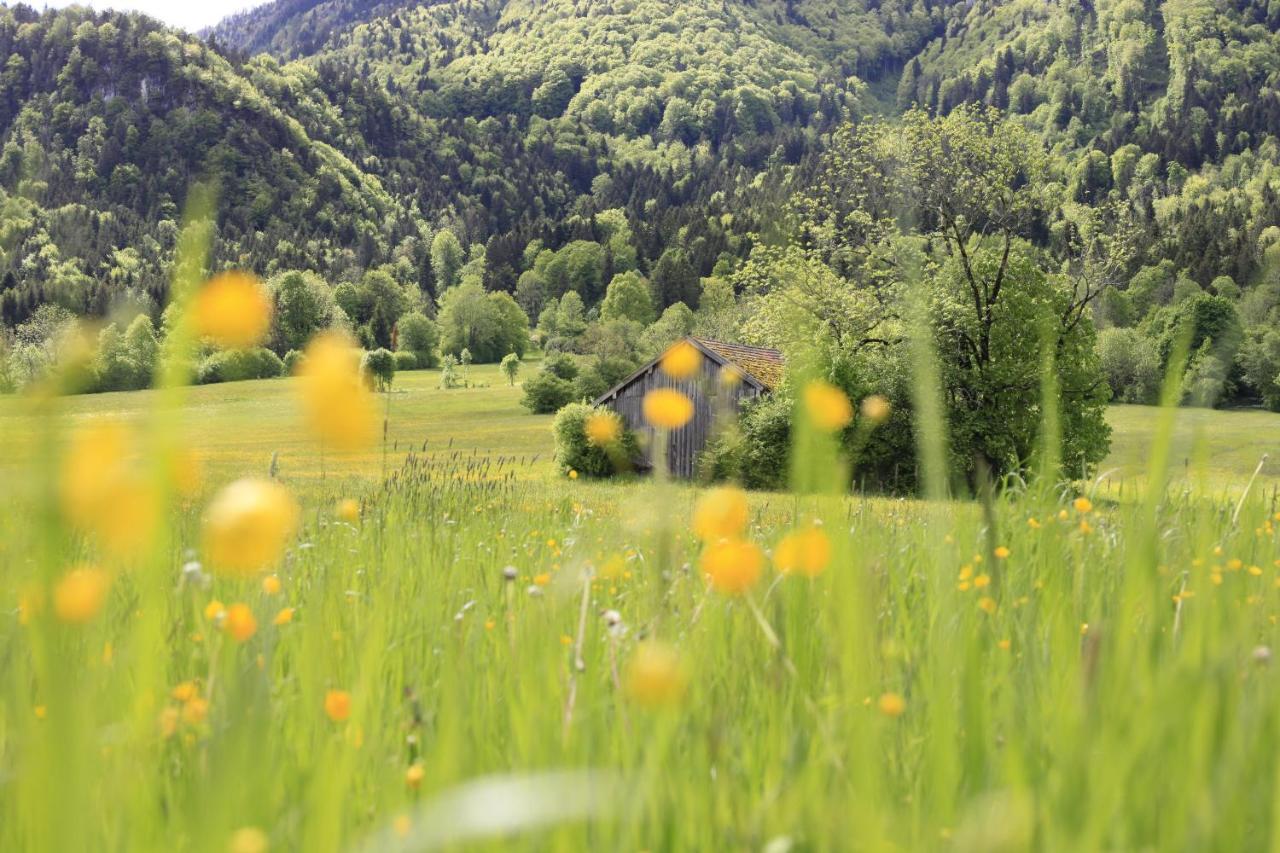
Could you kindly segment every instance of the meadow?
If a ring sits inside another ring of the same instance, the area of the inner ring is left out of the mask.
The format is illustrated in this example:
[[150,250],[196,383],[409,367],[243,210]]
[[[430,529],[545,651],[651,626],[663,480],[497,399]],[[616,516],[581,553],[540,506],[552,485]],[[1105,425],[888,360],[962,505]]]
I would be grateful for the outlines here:
[[[707,492],[656,480],[609,486],[555,476],[546,419],[527,415],[493,369],[472,369],[484,388],[440,391],[433,372],[401,374],[391,395],[387,441],[347,454],[321,452],[299,410],[297,380],[0,403],[7,491],[0,533],[4,618],[0,625],[0,849],[237,851],[518,848],[542,850],[791,849],[1263,849],[1280,844],[1280,698],[1272,656],[1280,613],[1280,561],[1271,470],[1245,492],[1276,416],[1113,408],[1117,439],[1112,465],[1131,477],[1124,501],[1111,501],[1088,485],[1007,490],[982,514],[974,503]],[[274,453],[280,481],[302,508],[278,558],[258,571],[218,571],[217,505],[229,480],[266,474]],[[88,531],[76,519],[102,494],[83,478],[124,464],[167,486],[159,520],[131,511],[145,502],[93,503]],[[128,453],[86,453],[80,440],[121,419]],[[155,459],[187,448],[202,460],[200,482],[187,482]],[[1184,488],[1183,453],[1199,435],[1206,490]],[[798,464],[819,472],[836,463],[821,441]]]

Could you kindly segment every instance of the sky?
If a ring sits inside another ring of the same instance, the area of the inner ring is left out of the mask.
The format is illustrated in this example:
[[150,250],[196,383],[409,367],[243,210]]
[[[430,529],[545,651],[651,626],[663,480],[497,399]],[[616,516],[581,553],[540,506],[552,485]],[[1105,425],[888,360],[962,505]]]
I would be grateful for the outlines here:
[[[216,23],[231,14],[261,4],[264,0],[44,0],[43,5],[59,8],[75,4],[88,6],[99,10],[111,8],[123,11],[128,10],[144,12],[171,25],[194,32]],[[43,0],[25,0],[29,5],[39,8]]]

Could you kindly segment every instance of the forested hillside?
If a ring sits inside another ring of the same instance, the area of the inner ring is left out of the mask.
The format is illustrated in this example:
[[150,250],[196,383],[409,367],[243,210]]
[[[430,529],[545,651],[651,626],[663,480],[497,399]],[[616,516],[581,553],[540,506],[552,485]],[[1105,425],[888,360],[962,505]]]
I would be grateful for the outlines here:
[[[1261,379],[1280,358],[1280,333],[1266,338],[1280,295],[1280,143],[1280,11],[1256,0],[931,2],[590,0],[406,2],[402,0],[281,0],[232,18],[196,39],[134,15],[0,8],[0,52],[9,57],[0,78],[0,319],[15,328],[46,302],[100,317],[124,301],[160,317],[176,226],[188,186],[202,176],[221,184],[214,265],[247,268],[267,277],[297,269],[316,273],[332,287],[361,284],[372,270],[387,274],[403,292],[396,305],[434,316],[446,289],[467,280],[513,296],[545,338],[584,347],[542,316],[571,290],[582,303],[583,324],[597,319],[609,284],[624,272],[643,282],[652,303],[638,318],[697,310],[708,281],[732,283],[732,300],[743,299],[740,269],[757,246],[789,241],[796,221],[790,199],[814,181],[834,130],[871,113],[892,117],[914,105],[943,116],[970,102],[1004,110],[1050,152],[1035,182],[1056,197],[1056,211],[1023,235],[1061,264],[1083,209],[1124,224],[1132,245],[1107,271],[1109,291],[1090,306],[1098,327],[1133,330],[1101,343],[1122,351],[1109,376],[1118,397],[1149,399],[1153,356],[1174,305],[1196,296],[1230,301],[1239,342],[1219,357],[1222,379],[1245,396],[1280,400],[1280,386]],[[376,301],[346,299],[349,318],[369,341]],[[716,283],[713,330],[738,333]],[[1253,380],[1237,357],[1240,346],[1256,348]]]

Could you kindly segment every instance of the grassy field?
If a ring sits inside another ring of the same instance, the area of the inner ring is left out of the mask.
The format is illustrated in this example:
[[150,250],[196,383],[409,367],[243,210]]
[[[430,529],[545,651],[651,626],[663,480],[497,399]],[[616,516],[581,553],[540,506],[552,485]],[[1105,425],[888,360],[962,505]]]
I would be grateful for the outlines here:
[[[337,483],[369,485],[384,476],[384,460],[381,446],[352,454],[320,454],[317,442],[305,431],[296,403],[296,380],[284,379],[195,387],[182,417],[185,442],[197,452],[210,483],[223,483],[240,476],[265,473],[276,455],[279,477],[307,493],[318,485],[322,473]],[[411,450],[435,458],[471,454],[513,460],[512,471],[518,477],[545,480],[555,477],[549,416],[533,416],[520,406],[521,388],[509,386],[494,364],[471,367],[472,389],[441,390],[438,370],[399,373],[392,393],[381,400],[390,406],[386,467],[394,470]],[[1173,446],[1173,479],[1207,494],[1239,493],[1265,454],[1273,454],[1262,469],[1257,487],[1269,491],[1280,483],[1280,417],[1266,411],[1179,410]],[[1145,481],[1148,453],[1154,439],[1157,409],[1141,406],[1112,406],[1107,417],[1113,428],[1112,453],[1099,468],[1105,493],[1118,497],[1135,494]],[[69,397],[61,404],[70,424],[108,417],[136,421],[154,406],[155,391]],[[9,450],[1,458],[20,459],[30,454],[40,431],[18,400],[0,398],[0,439]],[[524,376],[537,369],[534,361],[524,367]]]
[[[147,429],[156,394],[69,398],[37,417],[11,399],[0,404],[8,483],[0,533],[0,850],[326,851],[475,849],[584,850],[1265,850],[1280,844],[1280,691],[1271,652],[1280,638],[1280,514],[1260,488],[1240,506],[1200,493],[1136,492],[1144,460],[1166,453],[1174,477],[1199,419],[1213,477],[1247,479],[1256,463],[1233,443],[1248,433],[1259,452],[1278,419],[1252,413],[1195,413],[1169,436],[1154,428],[1155,410],[1115,409],[1117,464],[1126,466],[1131,499],[1114,505],[1051,489],[1007,493],[983,517],[972,504],[698,492],[657,480],[613,487],[553,476],[546,419],[528,416],[490,369],[473,371],[489,388],[441,392],[432,373],[402,375],[392,398],[390,479],[383,481],[381,451],[327,459],[325,478],[286,381],[195,388],[170,433],[156,433],[136,466],[167,484],[166,439],[206,458],[205,487],[148,517],[112,454],[65,457],[50,432],[76,436],[116,412]],[[305,503],[295,529],[285,496],[227,528],[218,491],[232,477],[262,473],[275,452],[287,491]],[[228,540],[241,554],[278,537],[280,547],[251,572],[217,565]],[[835,464],[818,442],[801,467],[819,473]],[[405,467],[396,457],[425,439],[430,450]],[[473,451],[501,455],[478,473]]]

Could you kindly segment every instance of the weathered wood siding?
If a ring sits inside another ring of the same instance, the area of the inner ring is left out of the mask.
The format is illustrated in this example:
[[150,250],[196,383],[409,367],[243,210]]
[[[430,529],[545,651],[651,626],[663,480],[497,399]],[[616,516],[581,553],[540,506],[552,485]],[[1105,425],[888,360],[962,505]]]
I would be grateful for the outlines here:
[[727,388],[721,381],[722,365],[704,357],[699,375],[689,380],[675,381],[661,371],[656,363],[617,391],[606,403],[622,417],[628,427],[637,433],[649,454],[655,442],[654,430],[643,419],[642,402],[647,392],[659,388],[675,388],[688,395],[695,405],[694,416],[688,424],[670,435],[667,451],[668,470],[674,477],[689,478],[695,474],[698,457],[723,418],[736,416],[742,402],[759,395],[758,388],[745,381],[730,382]]

